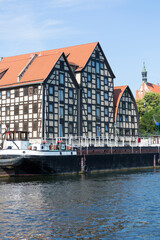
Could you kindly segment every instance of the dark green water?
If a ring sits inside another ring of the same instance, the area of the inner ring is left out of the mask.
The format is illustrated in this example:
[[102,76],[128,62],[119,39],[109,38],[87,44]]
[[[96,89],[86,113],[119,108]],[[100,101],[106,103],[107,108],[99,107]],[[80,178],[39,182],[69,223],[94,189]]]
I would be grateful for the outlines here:
[[108,174],[104,174],[83,176],[43,177],[39,178],[32,178],[0,179],[0,239],[80,239],[146,239],[160,239],[160,170],[152,170],[148,171],[143,171]]

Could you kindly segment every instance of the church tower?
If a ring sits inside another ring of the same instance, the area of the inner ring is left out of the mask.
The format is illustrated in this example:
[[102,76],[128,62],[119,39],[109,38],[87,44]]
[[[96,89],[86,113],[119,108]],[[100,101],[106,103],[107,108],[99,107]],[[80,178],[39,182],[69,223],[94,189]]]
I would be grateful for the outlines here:
[[145,83],[147,83],[147,72],[145,66],[145,62],[143,62],[142,76],[142,81]]

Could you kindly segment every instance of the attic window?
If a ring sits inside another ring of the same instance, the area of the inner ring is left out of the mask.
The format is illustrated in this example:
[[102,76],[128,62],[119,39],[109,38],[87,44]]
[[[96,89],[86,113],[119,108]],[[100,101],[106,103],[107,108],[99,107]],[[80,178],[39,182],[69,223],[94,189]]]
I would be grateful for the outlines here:
[[0,80],[6,72],[7,72],[8,68],[6,69],[0,69]]

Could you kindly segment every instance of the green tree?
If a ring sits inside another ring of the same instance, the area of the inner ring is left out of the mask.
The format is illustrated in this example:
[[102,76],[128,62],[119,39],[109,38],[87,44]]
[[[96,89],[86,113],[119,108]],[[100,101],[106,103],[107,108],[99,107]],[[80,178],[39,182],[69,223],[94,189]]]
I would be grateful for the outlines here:
[[159,123],[160,123],[160,95],[157,93],[149,92],[147,93],[146,93],[143,99],[139,100],[136,101],[139,115],[140,127],[139,131],[142,135],[155,134],[159,132],[156,126],[154,119]]

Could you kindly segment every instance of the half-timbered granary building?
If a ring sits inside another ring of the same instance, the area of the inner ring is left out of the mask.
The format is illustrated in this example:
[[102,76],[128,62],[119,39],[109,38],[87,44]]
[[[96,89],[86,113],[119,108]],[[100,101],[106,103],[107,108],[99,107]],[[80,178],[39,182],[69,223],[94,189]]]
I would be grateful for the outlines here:
[[[117,97],[116,89],[114,89],[114,79],[115,77],[99,43],[93,43],[85,44],[63,48],[44,51],[4,58],[0,61],[0,121],[1,133],[5,132],[5,126],[11,130],[29,131],[29,135],[30,139],[40,139],[45,138],[52,139],[56,137],[81,136],[87,136],[91,137],[102,136],[108,136],[113,137],[115,132],[115,119],[118,127],[119,125],[119,134],[124,134],[137,135],[138,124],[136,118],[137,111],[133,96],[127,86],[121,95],[114,110],[114,92]],[[127,115],[127,110],[134,114],[128,114],[130,123],[126,121],[124,129],[121,123],[118,123],[122,111],[123,117]],[[126,103],[126,107],[125,112],[121,105],[121,101]],[[128,97],[124,97],[124,92],[128,92]],[[128,131],[131,125],[133,130]],[[131,110],[127,108],[131,104]],[[115,109],[116,115],[113,114]]]
[[5,131],[5,125],[11,130],[29,131],[31,140],[33,138],[40,139],[41,137],[52,138],[57,136],[72,135],[77,135],[77,92],[78,86],[64,53],[59,52],[47,55],[46,53],[29,54],[5,58],[4,57],[0,63],[0,71],[1,75],[0,84],[0,106],[1,114],[0,118],[1,122],[1,133]]
[[131,136],[136,137],[138,136],[138,132],[139,122],[137,106],[135,100],[131,91],[129,87],[127,86],[120,86],[118,87],[114,87],[114,112],[115,130],[116,132],[114,133],[118,136]]

